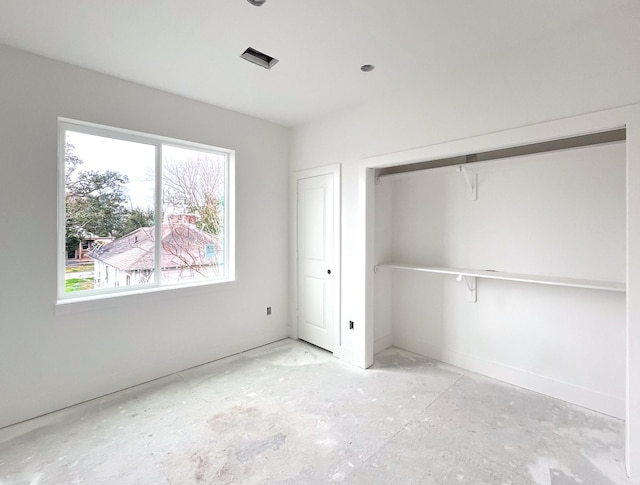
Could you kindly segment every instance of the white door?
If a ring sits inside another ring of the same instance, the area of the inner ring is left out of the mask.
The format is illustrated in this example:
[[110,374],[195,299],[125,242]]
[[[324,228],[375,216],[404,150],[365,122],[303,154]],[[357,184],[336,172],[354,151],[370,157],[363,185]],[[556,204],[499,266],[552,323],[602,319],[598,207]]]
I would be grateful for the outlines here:
[[334,330],[336,326],[334,319],[334,273],[334,214],[333,173],[298,180],[297,225],[298,275],[298,338],[333,352],[334,342]]

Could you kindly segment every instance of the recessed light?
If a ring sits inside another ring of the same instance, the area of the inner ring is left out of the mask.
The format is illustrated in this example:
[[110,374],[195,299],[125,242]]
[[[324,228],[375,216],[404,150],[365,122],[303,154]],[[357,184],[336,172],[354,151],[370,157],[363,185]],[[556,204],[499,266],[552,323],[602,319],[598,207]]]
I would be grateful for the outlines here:
[[376,67],[370,64],[364,64],[366,65],[362,65],[360,69],[364,72],[370,72],[374,70],[375,68]]
[[239,56],[246,60],[262,67],[266,69],[270,69],[279,62],[278,59],[275,58],[250,47],[249,47]]
[[262,6],[265,2],[266,4],[266,0],[247,0],[251,5],[258,6]]

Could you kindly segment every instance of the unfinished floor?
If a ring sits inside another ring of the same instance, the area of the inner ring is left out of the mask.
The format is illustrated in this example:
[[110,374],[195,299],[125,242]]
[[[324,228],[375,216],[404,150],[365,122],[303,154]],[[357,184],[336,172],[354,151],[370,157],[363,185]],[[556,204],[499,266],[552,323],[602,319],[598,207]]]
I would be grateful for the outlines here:
[[391,347],[377,355],[372,369],[363,370],[334,359],[330,354],[302,342],[285,340],[229,358],[224,359],[8,428],[0,430],[0,484],[169,484],[270,483],[309,484],[338,483],[361,484],[389,483],[394,484],[627,484],[623,462],[623,422],[603,415]]

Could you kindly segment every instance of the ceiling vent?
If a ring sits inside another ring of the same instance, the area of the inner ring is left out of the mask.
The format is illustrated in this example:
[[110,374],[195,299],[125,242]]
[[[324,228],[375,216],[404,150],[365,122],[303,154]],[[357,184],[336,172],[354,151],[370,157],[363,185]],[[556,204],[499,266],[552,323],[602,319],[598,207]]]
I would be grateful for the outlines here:
[[249,47],[243,53],[240,57],[248,61],[267,69],[271,69],[274,65],[278,63],[278,59],[276,59],[268,55]]

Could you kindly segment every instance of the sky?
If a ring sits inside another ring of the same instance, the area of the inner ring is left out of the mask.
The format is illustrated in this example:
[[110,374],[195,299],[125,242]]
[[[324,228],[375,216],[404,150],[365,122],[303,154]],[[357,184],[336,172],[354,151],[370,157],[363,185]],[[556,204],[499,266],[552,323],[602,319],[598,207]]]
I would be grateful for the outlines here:
[[94,170],[102,172],[106,170],[116,171],[128,176],[129,182],[126,188],[132,208],[153,208],[155,186],[153,177],[155,162],[155,147],[150,145],[67,131],[67,142],[75,146],[75,155],[85,162],[77,170]]
[[[155,146],[138,142],[127,141],[101,136],[92,135],[66,130],[66,142],[74,146],[74,154],[84,162],[77,169],[76,173],[80,171],[93,171],[103,172],[107,170],[118,172],[127,176],[129,181],[124,190],[129,200],[127,209],[154,209],[154,203],[155,183],[154,179],[155,167]],[[202,151],[191,148],[162,145],[162,151],[165,162],[170,160],[181,164],[204,163],[223,164],[218,166],[224,167],[224,156],[213,152]],[[163,205],[163,209],[171,211],[169,206]],[[219,189],[224,190],[223,184]]]

